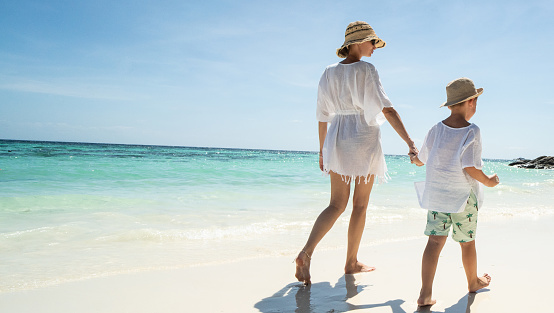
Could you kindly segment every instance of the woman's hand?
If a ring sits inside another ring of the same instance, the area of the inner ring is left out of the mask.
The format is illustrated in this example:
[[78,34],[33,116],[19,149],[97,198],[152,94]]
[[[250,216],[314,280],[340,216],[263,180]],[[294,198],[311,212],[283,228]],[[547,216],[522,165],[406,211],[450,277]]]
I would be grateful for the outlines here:
[[319,154],[319,166],[321,171],[325,170],[323,168],[323,157],[321,151]]
[[415,145],[415,144],[413,141],[410,145],[409,143],[409,152],[408,154],[412,160],[412,156],[417,156],[419,153],[419,151]]
[[324,145],[325,140],[327,133],[327,126],[328,126],[327,122],[318,122],[319,136],[319,142],[320,146],[319,153],[319,165],[322,172],[324,170],[323,165],[323,159],[322,152]]
[[417,156],[419,153],[419,151],[415,145],[415,144],[412,140],[411,143],[408,144],[409,148],[409,152],[408,155],[410,158],[411,163],[416,165],[419,166],[423,166],[424,164],[419,160]]

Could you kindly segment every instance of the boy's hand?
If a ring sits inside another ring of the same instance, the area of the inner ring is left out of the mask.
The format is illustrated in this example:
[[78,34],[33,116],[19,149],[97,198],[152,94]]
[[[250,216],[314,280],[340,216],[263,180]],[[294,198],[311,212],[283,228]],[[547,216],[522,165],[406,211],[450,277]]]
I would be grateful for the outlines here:
[[485,186],[489,187],[493,187],[499,184],[499,178],[496,173],[492,175],[488,176],[489,180],[488,184]]
[[418,155],[413,154],[409,154],[411,163],[417,165],[419,167],[423,166],[424,164],[425,163],[421,162],[417,156]]
[[490,176],[483,173],[483,171],[474,167],[467,167],[463,169],[474,179],[480,182],[484,185],[488,187],[493,187],[499,184],[499,179],[497,175],[496,174],[490,175]]

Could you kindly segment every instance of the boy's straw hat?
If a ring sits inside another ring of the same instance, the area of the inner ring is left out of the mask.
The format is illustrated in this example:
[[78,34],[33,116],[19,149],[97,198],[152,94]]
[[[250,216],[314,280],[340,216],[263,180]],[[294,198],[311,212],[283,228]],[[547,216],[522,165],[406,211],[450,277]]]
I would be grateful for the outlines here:
[[451,106],[480,96],[483,92],[483,88],[476,89],[472,80],[468,78],[463,77],[454,80],[449,83],[446,87],[447,101],[439,107]]
[[360,43],[367,41],[375,40],[375,48],[382,48],[387,44],[377,36],[375,32],[369,24],[365,22],[360,21],[356,21],[349,24],[345,32],[345,40],[343,44],[336,52],[338,56],[342,58],[346,58],[347,56],[345,47],[347,47],[350,45]]

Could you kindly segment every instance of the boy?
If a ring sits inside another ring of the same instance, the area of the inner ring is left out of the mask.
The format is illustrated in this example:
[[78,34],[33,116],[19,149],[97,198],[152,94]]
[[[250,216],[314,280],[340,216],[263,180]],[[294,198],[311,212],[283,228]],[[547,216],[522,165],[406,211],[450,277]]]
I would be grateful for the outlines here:
[[481,183],[488,187],[495,187],[500,181],[496,174],[489,176],[484,174],[482,170],[480,129],[474,124],[468,122],[476,112],[477,99],[483,92],[483,88],[475,89],[473,81],[467,78],[459,78],[449,83],[446,88],[447,101],[440,106],[447,106],[451,111],[450,116],[430,129],[418,155],[411,155],[411,161],[418,166],[426,165],[426,181],[416,183],[420,207],[429,210],[425,233],[429,238],[422,259],[422,286],[418,302],[418,306],[429,306],[437,303],[432,298],[432,286],[440,253],[445,243],[451,225],[454,224],[452,238],[461,244],[462,260],[468,283],[468,292],[474,292],[489,285],[491,278],[487,273],[478,278],[475,242],[478,208],[482,205],[483,196]]

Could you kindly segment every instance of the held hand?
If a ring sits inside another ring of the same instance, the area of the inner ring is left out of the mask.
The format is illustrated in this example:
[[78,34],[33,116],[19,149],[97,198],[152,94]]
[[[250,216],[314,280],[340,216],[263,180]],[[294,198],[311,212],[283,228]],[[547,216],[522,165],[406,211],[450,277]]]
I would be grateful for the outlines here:
[[417,156],[419,153],[419,151],[415,145],[416,144],[412,142],[409,146],[409,152],[408,154],[410,158],[411,163],[416,165],[420,167],[424,165],[424,163],[419,160]]
[[493,187],[499,184],[499,178],[496,173],[492,175],[488,176],[489,178],[488,182],[486,186],[489,187]]
[[419,167],[423,166],[424,164],[425,163],[421,162],[417,156],[417,155],[410,154],[410,157],[411,163],[417,165]]
[[412,155],[415,156],[417,156],[419,153],[419,151],[413,142],[410,146],[409,144],[409,152],[408,154],[412,160]]

